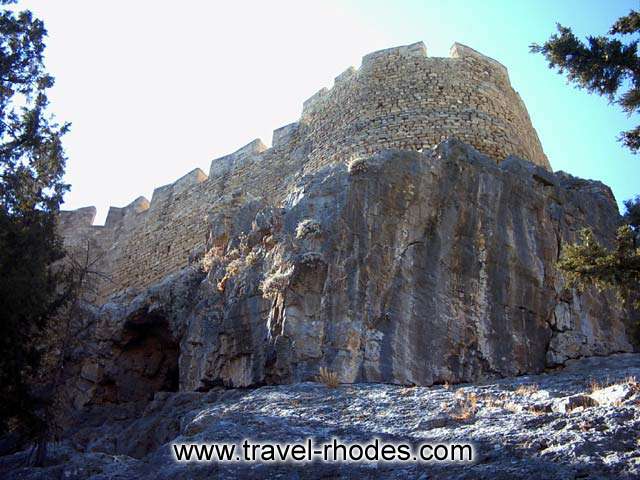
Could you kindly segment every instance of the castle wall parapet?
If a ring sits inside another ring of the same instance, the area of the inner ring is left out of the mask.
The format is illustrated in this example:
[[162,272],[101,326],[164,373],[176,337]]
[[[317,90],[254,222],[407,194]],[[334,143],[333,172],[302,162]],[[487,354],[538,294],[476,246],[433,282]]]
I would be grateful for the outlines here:
[[254,160],[263,152],[268,149],[260,139],[256,139],[238,150],[228,155],[215,159],[211,163],[210,172],[209,177],[219,177],[227,173],[234,168],[239,166],[248,161]]
[[427,50],[425,44],[421,41],[410,45],[394,47],[377,51],[367,54],[362,57],[362,66],[366,67],[378,61],[387,61],[400,59],[423,58],[427,58]]
[[272,140],[272,148],[277,148],[284,147],[290,143],[293,136],[298,132],[299,126],[299,122],[295,122],[274,130]]

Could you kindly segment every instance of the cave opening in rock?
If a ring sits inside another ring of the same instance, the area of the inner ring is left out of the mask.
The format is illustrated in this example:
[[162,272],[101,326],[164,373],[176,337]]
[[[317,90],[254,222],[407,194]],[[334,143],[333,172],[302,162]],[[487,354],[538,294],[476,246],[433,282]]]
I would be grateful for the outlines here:
[[179,387],[179,370],[178,366],[179,346],[172,333],[168,322],[164,316],[147,313],[133,317],[125,324],[121,346],[121,351],[116,362],[119,373],[116,378],[119,401],[151,400],[156,392],[165,391],[176,392]]

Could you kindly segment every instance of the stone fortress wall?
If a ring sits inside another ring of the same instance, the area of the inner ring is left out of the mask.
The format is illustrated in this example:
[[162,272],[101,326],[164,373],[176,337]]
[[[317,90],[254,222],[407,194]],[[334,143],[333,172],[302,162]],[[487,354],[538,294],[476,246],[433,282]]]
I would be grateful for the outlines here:
[[280,203],[293,188],[297,176],[313,172],[328,164],[374,153],[385,148],[414,149],[428,148],[449,137],[455,137],[472,145],[498,162],[512,154],[529,160],[547,169],[551,169],[522,101],[510,85],[507,71],[501,64],[463,45],[453,44],[450,58],[428,58],[423,42],[414,44],[375,52],[364,56],[359,70],[350,68],[336,78],[332,90],[322,89],[305,102],[300,121],[274,130],[271,149],[256,139],[234,153],[212,161],[209,176],[199,169],[195,169],[172,184],[155,189],[150,202],[142,196],[124,208],[111,207],[104,226],[93,226],[96,211],[93,206],[60,213],[60,228],[67,245],[81,251],[90,243],[93,256],[99,257],[98,268],[111,278],[100,285],[101,297],[132,287],[142,288],[187,265],[205,249],[210,216],[222,213],[232,221],[234,205],[251,196],[273,205]]

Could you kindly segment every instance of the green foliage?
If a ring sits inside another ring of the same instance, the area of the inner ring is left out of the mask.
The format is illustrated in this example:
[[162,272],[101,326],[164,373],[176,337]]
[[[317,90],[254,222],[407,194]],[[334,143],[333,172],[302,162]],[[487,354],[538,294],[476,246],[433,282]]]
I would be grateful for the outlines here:
[[56,217],[67,186],[62,180],[66,160],[61,140],[70,125],[56,125],[48,111],[47,91],[53,84],[53,78],[46,73],[43,61],[45,26],[28,11],[19,12],[5,6],[15,2],[7,0],[0,0],[0,45],[0,346],[2,353],[0,363],[0,433],[17,428],[33,433],[43,426],[34,412],[34,404],[25,382],[38,366],[39,350],[35,340],[62,304],[61,272],[50,268],[53,262],[62,258],[64,253],[56,231]]
[[624,222],[628,224],[632,228],[636,234],[640,233],[640,196],[636,196],[635,198],[624,201],[625,209]]
[[617,230],[614,249],[609,250],[603,246],[595,239],[592,231],[587,229],[581,231],[579,242],[566,246],[557,265],[565,274],[570,284],[583,288],[593,285],[600,290],[613,289],[622,300],[632,305],[636,308],[640,308],[640,243],[639,239],[640,227],[640,195],[625,202],[626,211],[623,218],[626,223]]
[[[637,52],[638,40],[623,43],[617,36],[640,33],[640,14],[633,9],[628,15],[617,20],[606,36],[588,36],[585,43],[576,37],[570,28],[557,24],[558,33],[553,35],[543,45],[533,44],[529,47],[532,53],[543,53],[551,68],[557,68],[560,74],[566,74],[569,81],[590,92],[605,96],[612,102],[618,103],[628,115],[640,111],[640,59]],[[620,141],[635,154],[640,150],[640,126],[621,133]]]
[[[566,246],[561,258],[557,264],[558,268],[564,272],[570,284],[583,288],[593,284],[598,290],[613,289],[623,301],[631,301],[640,289],[640,249],[635,244],[633,231],[629,225],[624,225],[617,230],[615,246],[612,250],[606,249],[595,239],[591,230],[585,229],[580,232],[580,239],[578,243]],[[639,306],[637,298],[634,303]]]
[[609,34],[631,34],[636,32],[640,30],[640,13],[632,10],[628,15],[617,20],[614,24],[610,30]]

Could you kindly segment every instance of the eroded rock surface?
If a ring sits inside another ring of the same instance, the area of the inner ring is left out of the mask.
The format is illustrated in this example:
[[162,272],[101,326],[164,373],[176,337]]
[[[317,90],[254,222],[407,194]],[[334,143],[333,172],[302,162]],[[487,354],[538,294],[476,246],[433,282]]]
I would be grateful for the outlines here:
[[[151,402],[95,405],[83,411],[65,441],[50,447],[50,460],[44,468],[23,468],[27,451],[0,459],[0,477],[7,479],[162,479],[185,478],[193,479],[278,478],[313,479],[329,478],[396,479],[482,479],[543,478],[548,480],[585,479],[634,479],[640,477],[640,384],[640,354],[622,354],[568,361],[565,368],[551,373],[476,384],[406,387],[383,384],[350,384],[331,389],[319,383],[305,382],[291,385],[267,386],[251,390],[215,387],[208,392],[158,393]],[[346,443],[367,442],[376,437],[387,442],[419,443],[473,442],[477,459],[472,465],[401,463],[313,463],[305,465],[253,463],[175,463],[172,452],[172,442],[241,442],[244,438],[264,442],[303,442],[309,436],[319,444],[337,437]],[[553,405],[572,403],[572,407],[559,411]],[[591,399],[578,403],[566,400],[579,397]]]
[[221,200],[226,206],[211,217],[207,253],[190,267],[141,292],[127,290],[100,307],[87,305],[86,313],[96,324],[68,379],[69,389],[76,389],[77,404],[146,400],[159,390],[206,391],[215,386],[242,387],[314,380],[322,366],[338,374],[342,382],[377,382],[424,385],[467,382],[486,378],[536,373],[570,359],[632,350],[623,312],[613,294],[569,289],[555,266],[562,245],[575,240],[577,229],[590,226],[606,244],[620,219],[610,189],[601,183],[577,179],[561,172],[555,174],[512,156],[498,165],[465,144],[451,140],[427,152],[390,151],[346,165],[332,165],[311,176],[302,177],[285,203],[277,207],[238,192]]
[[[19,469],[24,452],[5,458],[0,464],[6,478],[204,478],[217,471],[222,479],[236,476],[314,478],[363,476],[367,478],[508,478],[531,472],[541,478],[603,478],[613,473],[631,478],[638,473],[638,386],[626,377],[639,376],[639,356],[629,354],[575,361],[571,359],[632,351],[628,326],[633,321],[611,294],[569,289],[554,265],[564,244],[575,240],[578,229],[589,227],[607,245],[620,219],[612,192],[603,184],[549,171],[512,156],[497,164],[463,143],[451,139],[426,152],[388,151],[344,165],[333,164],[312,175],[300,176],[286,201],[279,206],[239,191],[220,198],[208,218],[209,228],[206,250],[193,255],[190,266],[143,290],[128,289],[99,304],[83,304],[78,321],[86,326],[63,370],[67,412],[58,412],[65,433],[45,469]],[[235,441],[247,437],[280,442],[310,436],[364,441],[374,435],[401,441],[473,439],[481,456],[472,470],[411,466],[315,464],[302,471],[289,466],[176,465],[170,456],[171,441]],[[345,386],[333,391],[315,383],[321,368],[336,374]],[[502,377],[532,374],[568,365],[557,374],[498,381]],[[485,382],[477,386],[443,387],[467,382]]]

